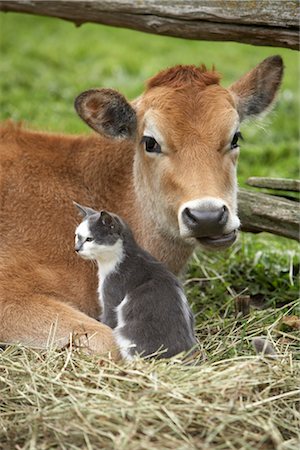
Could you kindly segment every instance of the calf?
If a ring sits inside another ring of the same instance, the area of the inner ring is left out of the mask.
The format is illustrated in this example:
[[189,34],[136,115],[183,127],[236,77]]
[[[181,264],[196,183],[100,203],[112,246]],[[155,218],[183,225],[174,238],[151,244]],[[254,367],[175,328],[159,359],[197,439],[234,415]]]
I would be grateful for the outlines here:
[[131,104],[119,93],[110,89],[93,89],[83,93],[76,99],[75,106],[79,116],[98,133],[87,136],[68,136],[29,131],[11,123],[4,124],[0,130],[0,341],[10,343],[20,342],[30,346],[47,347],[51,341],[60,346],[67,345],[72,335],[78,343],[97,353],[112,351],[116,358],[118,354],[111,329],[98,321],[97,278],[94,267],[74,256],[73,239],[76,220],[72,200],[90,205],[97,210],[106,209],[124,217],[133,230],[137,242],[176,273],[183,267],[196,245],[217,250],[227,247],[235,241],[238,229],[236,165],[239,151],[240,122],[246,118],[260,114],[271,105],[280,85],[283,69],[281,57],[275,56],[265,60],[226,90],[219,85],[219,75],[214,71],[208,71],[205,67],[177,66],[161,72],[148,81],[145,92]]

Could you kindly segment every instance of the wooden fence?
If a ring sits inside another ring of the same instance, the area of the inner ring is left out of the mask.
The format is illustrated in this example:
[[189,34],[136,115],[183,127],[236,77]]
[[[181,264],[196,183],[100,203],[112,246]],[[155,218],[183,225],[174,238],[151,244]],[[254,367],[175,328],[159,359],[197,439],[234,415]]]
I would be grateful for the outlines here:
[[119,0],[63,0],[55,1],[33,0],[24,0],[4,1],[0,0],[0,10],[20,12],[57,17],[72,21],[78,26],[86,22],[92,22],[134,29],[141,31],[190,39],[218,41],[235,41],[250,44],[283,47],[294,49],[299,49],[299,0],[133,0],[129,1]]

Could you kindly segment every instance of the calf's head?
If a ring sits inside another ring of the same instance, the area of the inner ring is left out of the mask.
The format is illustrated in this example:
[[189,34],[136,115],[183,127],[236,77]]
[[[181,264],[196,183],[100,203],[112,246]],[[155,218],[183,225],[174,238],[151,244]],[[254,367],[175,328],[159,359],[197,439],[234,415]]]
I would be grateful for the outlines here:
[[148,81],[145,93],[130,104],[120,93],[109,89],[94,89],[84,92],[76,99],[75,106],[78,113],[95,131],[114,139],[130,139],[135,147],[135,156],[133,170],[136,196],[142,209],[141,213],[165,233],[176,239],[182,239],[192,244],[197,242],[209,248],[224,248],[233,243],[240,224],[237,214],[237,190],[236,167],[239,151],[240,124],[245,118],[258,115],[267,110],[274,100],[282,79],[283,67],[282,59],[278,55],[266,59],[227,89],[219,86],[219,75],[214,71],[207,71],[205,67],[185,66],[177,66],[163,71]]

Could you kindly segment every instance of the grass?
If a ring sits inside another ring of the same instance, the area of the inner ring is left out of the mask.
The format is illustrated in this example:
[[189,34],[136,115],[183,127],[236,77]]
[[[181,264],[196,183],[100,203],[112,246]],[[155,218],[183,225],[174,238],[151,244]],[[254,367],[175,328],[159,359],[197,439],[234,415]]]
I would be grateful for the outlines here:
[[[132,364],[112,363],[71,350],[40,352],[11,345],[0,353],[0,449],[127,449],[204,449],[286,450],[299,448],[299,424],[300,332],[284,323],[285,317],[299,314],[299,264],[298,247],[293,241],[264,234],[258,235],[243,234],[233,248],[220,254],[198,253],[192,258],[184,278],[186,291],[196,317],[197,333],[202,356],[198,366],[186,366],[177,357],[169,361],[138,361]],[[274,112],[262,121],[243,125],[244,141],[239,164],[239,181],[242,186],[249,176],[298,177],[299,109],[297,98],[299,74],[298,53],[289,50],[255,47],[230,43],[213,43],[189,41],[88,24],[77,29],[70,23],[53,19],[1,13],[0,118],[22,120],[34,128],[75,133],[89,131],[72,110],[75,95],[88,88],[98,86],[114,87],[133,99],[141,92],[145,80],[164,67],[176,64],[214,64],[223,74],[224,85],[228,85],[267,56],[278,53],[284,58],[286,68],[283,86]],[[271,361],[256,357],[251,344],[252,337],[264,335],[275,345],[281,357]],[[250,295],[250,316],[235,318],[235,299],[242,295]]]
[[[98,359],[79,353],[67,351],[59,352],[54,350],[43,353],[18,347],[10,347],[2,353],[0,360],[0,442],[5,442],[3,449],[113,449],[124,450],[157,449],[201,449],[205,450],[238,449],[296,449],[299,442],[299,388],[300,366],[292,357],[292,351],[296,348],[297,338],[292,334],[280,332],[277,319],[284,313],[272,310],[267,313],[257,312],[242,323],[232,318],[225,321],[220,317],[214,317],[202,323],[198,329],[200,341],[205,351],[205,359],[196,366],[186,366],[178,357],[168,361],[139,361],[128,364],[116,364],[106,360],[99,363]],[[249,337],[258,332],[268,335],[270,340],[277,340],[276,346],[282,357],[270,360],[251,356]],[[241,330],[253,330],[248,334],[244,332],[244,343],[241,349]],[[284,308],[287,314],[295,305],[290,304]],[[232,355],[228,359],[228,348],[232,349]]]

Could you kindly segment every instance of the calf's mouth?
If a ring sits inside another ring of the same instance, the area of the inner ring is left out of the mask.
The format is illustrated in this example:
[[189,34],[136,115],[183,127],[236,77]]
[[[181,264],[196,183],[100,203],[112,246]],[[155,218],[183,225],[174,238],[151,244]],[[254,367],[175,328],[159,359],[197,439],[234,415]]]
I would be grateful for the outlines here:
[[196,238],[197,242],[203,246],[213,249],[224,249],[229,247],[236,241],[238,233],[238,230],[234,230],[229,233],[215,236],[203,237]]

